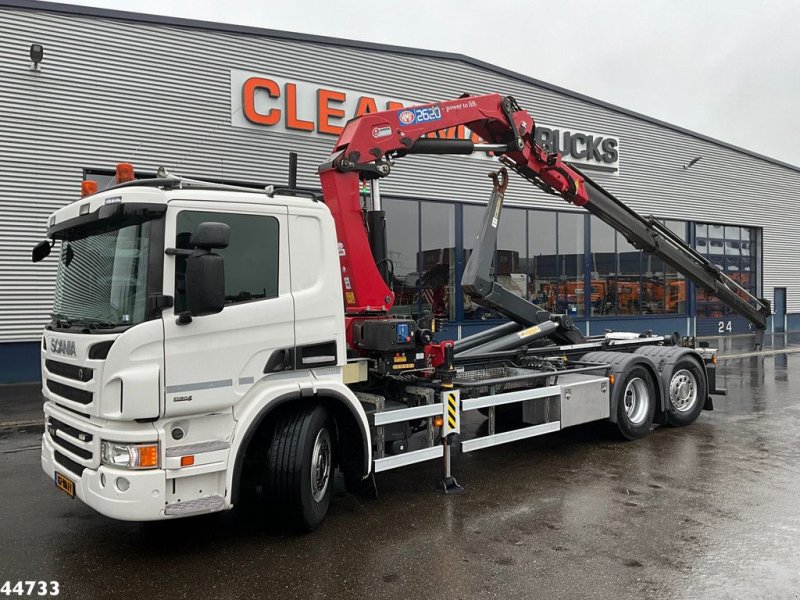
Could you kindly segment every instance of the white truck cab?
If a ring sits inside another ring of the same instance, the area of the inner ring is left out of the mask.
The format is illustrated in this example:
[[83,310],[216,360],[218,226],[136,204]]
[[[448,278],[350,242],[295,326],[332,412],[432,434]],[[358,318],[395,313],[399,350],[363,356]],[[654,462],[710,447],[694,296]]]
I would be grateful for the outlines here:
[[[50,216],[48,237],[60,242],[53,317],[43,336],[41,353],[46,421],[41,460],[44,471],[61,488],[101,513],[117,519],[144,521],[224,510],[233,507],[241,478],[251,462],[262,486],[281,486],[275,471],[303,478],[297,520],[312,529],[328,509],[334,460],[346,464],[351,478],[365,477],[372,467],[371,444],[364,409],[342,379],[346,361],[343,308],[335,227],[324,203],[303,197],[217,187],[162,187],[143,183],[95,194],[62,208]],[[247,447],[266,425],[285,447]],[[227,244],[212,237],[220,231],[228,236]],[[292,464],[290,451],[304,454]],[[343,454],[334,458],[333,446]]]

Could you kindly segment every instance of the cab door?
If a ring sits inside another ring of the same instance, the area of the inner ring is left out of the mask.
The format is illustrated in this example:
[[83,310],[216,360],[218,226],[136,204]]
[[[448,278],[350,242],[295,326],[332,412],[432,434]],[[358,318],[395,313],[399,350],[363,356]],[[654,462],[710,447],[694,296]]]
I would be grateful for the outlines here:
[[294,303],[291,295],[286,206],[180,201],[170,203],[167,215],[166,247],[188,248],[191,234],[201,222],[223,222],[230,226],[230,242],[227,248],[213,251],[224,258],[225,282],[225,307],[220,313],[192,318],[182,325],[177,317],[186,310],[185,257],[165,255],[164,290],[174,296],[174,308],[164,310],[165,367],[164,414],[168,416],[222,410],[234,405],[263,374],[265,366],[273,352],[294,347]]

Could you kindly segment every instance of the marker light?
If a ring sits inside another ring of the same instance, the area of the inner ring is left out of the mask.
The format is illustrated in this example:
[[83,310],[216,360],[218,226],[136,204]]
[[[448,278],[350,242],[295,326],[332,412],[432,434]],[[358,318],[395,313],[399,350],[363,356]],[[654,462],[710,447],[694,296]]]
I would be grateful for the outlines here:
[[442,416],[435,416],[433,419],[433,425],[436,427],[442,427],[444,423],[444,420]]
[[616,375],[612,374],[608,376],[610,384],[613,385],[614,385],[615,381],[615,376]]
[[186,455],[188,456],[183,456],[182,455],[180,465],[181,463],[181,467],[186,467],[194,465],[194,456],[192,455]]
[[81,185],[81,197],[84,197],[98,193],[98,185],[96,181],[90,180],[84,180]]
[[123,183],[134,180],[135,178],[133,165],[129,163],[118,163],[116,166],[116,181],[118,184]]

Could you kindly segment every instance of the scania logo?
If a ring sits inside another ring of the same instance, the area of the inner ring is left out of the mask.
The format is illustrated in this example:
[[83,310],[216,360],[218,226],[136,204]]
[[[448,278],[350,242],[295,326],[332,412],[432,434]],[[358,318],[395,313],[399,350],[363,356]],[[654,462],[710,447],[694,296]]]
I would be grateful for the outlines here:
[[72,340],[67,340],[56,338],[50,338],[50,352],[54,354],[58,354],[75,357],[76,355],[75,342]]

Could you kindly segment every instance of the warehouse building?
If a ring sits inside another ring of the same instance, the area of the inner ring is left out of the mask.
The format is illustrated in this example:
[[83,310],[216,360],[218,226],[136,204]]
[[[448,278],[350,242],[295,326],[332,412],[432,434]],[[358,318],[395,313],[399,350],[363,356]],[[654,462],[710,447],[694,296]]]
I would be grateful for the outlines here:
[[[641,214],[656,216],[744,287],[775,302],[770,328],[776,331],[800,327],[800,248],[793,239],[800,182],[800,168],[571,91],[461,55],[260,29],[26,0],[0,1],[0,382],[37,380],[42,327],[48,321],[58,260],[55,254],[39,265],[30,264],[30,248],[44,237],[49,212],[79,198],[82,180],[93,179],[103,188],[112,182],[115,163],[132,162],[141,177],[151,176],[162,166],[180,175],[249,185],[286,184],[289,151],[300,153],[300,186],[319,188],[315,167],[325,159],[345,121],[357,114],[458,97],[462,92],[512,95],[535,117],[539,142],[559,152]],[[633,248],[623,237],[586,213],[513,177],[507,193],[497,252],[496,277],[508,288],[554,311],[569,313],[587,334],[608,329],[706,335],[747,333],[748,324],[658,260]],[[433,314],[448,321],[445,337],[457,338],[496,323],[498,316],[466,299],[457,287],[491,189],[485,173],[498,167],[495,159],[486,155],[469,157],[407,157],[382,184],[398,314]],[[450,137],[471,135],[462,129],[439,133]]]

